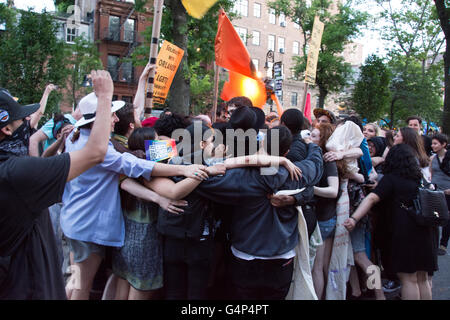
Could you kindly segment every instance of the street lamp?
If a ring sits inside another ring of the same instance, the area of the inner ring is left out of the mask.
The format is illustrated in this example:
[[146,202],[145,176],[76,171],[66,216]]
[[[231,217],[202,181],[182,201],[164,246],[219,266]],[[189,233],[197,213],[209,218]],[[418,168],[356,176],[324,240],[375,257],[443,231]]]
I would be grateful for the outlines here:
[[[273,50],[269,50],[266,55],[266,59],[265,63],[264,68],[266,72],[265,87],[266,87],[267,99],[270,99],[270,112],[273,112],[273,100],[271,99],[271,95],[274,91],[273,83],[272,83],[274,76],[274,67],[273,69],[274,63],[274,52]],[[267,72],[269,68],[269,62],[272,62],[272,74],[271,78],[267,76]]]

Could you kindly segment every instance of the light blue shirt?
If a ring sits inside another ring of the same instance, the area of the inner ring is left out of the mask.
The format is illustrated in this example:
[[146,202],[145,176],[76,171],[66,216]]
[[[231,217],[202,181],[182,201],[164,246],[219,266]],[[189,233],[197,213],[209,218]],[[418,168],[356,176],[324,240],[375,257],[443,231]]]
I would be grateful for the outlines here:
[[[56,141],[56,137],[53,136],[53,130],[54,122],[53,118],[49,120],[41,127],[41,129],[48,138],[44,143],[44,150],[46,149],[52,144]],[[71,123],[73,126],[76,122],[76,121],[71,114],[65,114],[64,117],[68,119]]]
[[[141,176],[149,180],[155,162],[138,158],[128,153],[120,153],[115,150],[111,142],[109,142],[105,160],[66,184],[63,196],[63,206],[61,212],[61,227],[64,233],[68,238],[95,243],[101,245],[118,247],[123,246],[125,232],[119,192],[119,180],[120,174],[135,178]],[[81,149],[87,142],[90,133],[90,129],[82,129],[79,139],[73,144],[70,140],[73,133],[66,139],[66,153]]]

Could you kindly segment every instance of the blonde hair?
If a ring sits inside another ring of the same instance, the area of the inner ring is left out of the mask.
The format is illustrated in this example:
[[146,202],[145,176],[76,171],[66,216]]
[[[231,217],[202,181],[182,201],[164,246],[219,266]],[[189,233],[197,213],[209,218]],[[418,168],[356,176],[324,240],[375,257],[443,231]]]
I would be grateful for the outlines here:
[[372,123],[367,123],[366,126],[369,125],[370,125],[374,128],[376,135],[376,136],[380,136],[380,130],[381,130],[379,126],[374,122]]

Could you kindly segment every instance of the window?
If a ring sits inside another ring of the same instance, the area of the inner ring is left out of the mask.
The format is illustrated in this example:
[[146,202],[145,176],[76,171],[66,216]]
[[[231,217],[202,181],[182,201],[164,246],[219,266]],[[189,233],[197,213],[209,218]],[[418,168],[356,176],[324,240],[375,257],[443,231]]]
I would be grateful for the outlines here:
[[107,64],[107,68],[110,74],[113,81],[117,81],[118,79],[118,63],[119,57],[117,56],[112,55],[108,55]]
[[235,28],[236,32],[238,33],[242,40],[245,45],[247,45],[247,30],[246,28],[236,27]]
[[133,71],[132,62],[122,62],[122,74],[121,81],[127,82],[128,83],[132,83],[133,81]]
[[284,53],[285,51],[285,38],[281,37],[278,37],[278,50],[280,53]]
[[297,54],[298,56],[299,52],[299,42],[295,41],[293,43],[293,54]]
[[275,48],[275,36],[273,35],[268,35],[268,50],[273,50],[274,52]]
[[124,41],[126,42],[130,42],[130,43],[134,42],[135,32],[135,20],[133,19],[127,19],[127,20],[124,25]]
[[116,41],[119,41],[120,39],[120,17],[116,16],[109,16],[109,39]]
[[254,3],[253,9],[253,13],[254,17],[260,18],[261,16],[261,4],[257,3]]
[[257,59],[252,59],[252,61],[254,65],[257,72],[259,71],[259,60]]
[[248,16],[248,0],[236,0],[236,2],[234,4],[233,11],[237,14],[241,15],[242,16]]
[[280,26],[285,27],[286,27],[286,19],[284,14],[282,12],[279,17],[279,20]]
[[297,98],[298,96],[296,92],[292,92],[291,95],[291,106],[297,106]]
[[274,9],[269,9],[269,23],[274,24],[276,24],[276,20],[275,11]]
[[258,46],[260,45],[260,32],[256,31],[253,31],[252,34],[252,44]]
[[78,29],[74,28],[66,28],[66,42],[70,43],[74,43],[74,40],[78,33]]
[[300,25],[298,23],[294,22],[293,25],[294,23],[294,28],[299,29],[300,29]]

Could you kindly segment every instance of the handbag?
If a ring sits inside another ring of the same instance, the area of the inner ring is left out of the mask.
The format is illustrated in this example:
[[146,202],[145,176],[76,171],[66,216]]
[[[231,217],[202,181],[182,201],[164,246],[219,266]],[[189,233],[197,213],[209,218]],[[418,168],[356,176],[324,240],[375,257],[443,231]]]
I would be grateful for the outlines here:
[[418,225],[433,227],[444,226],[448,223],[449,217],[449,213],[446,198],[444,192],[440,190],[437,190],[436,185],[434,185],[434,190],[429,188],[432,184],[427,184],[422,180],[421,184],[418,189],[418,196],[413,201],[413,207],[408,207],[401,203],[401,207],[409,212]]

